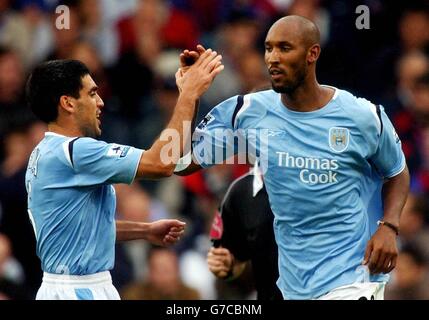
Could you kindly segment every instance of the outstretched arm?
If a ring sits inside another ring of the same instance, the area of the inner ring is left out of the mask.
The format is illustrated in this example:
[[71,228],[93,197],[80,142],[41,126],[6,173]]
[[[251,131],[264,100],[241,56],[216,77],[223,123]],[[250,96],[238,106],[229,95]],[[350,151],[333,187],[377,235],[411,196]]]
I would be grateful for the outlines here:
[[[400,216],[408,195],[409,190],[410,178],[408,168],[406,167],[401,173],[385,182],[383,186],[384,212],[383,221],[376,232],[367,244],[363,265],[368,265],[370,272],[374,274],[382,273],[388,273],[395,268],[398,252],[396,241],[396,237],[395,226],[399,231],[399,226]],[[389,227],[388,224],[393,225]],[[383,224],[385,221],[387,224]]]
[[171,176],[176,166],[176,164],[186,148],[186,143],[189,145],[191,134],[190,124],[194,117],[195,107],[199,98],[208,88],[214,79],[223,69],[221,62],[221,56],[209,49],[199,56],[197,60],[180,79],[179,90],[179,97],[172,117],[166,128],[161,134],[160,138],[156,140],[150,149],[143,152],[137,171],[136,178],[146,178],[153,179]]
[[116,221],[116,236],[118,241],[125,241],[143,239],[148,241],[156,245],[164,246],[171,245],[177,242],[184,233],[185,223],[178,220],[170,219],[164,219],[149,223],[117,220]]
[[[180,92],[182,91],[183,79],[184,76],[189,69],[198,59],[206,50],[202,45],[197,45],[197,51],[189,50],[184,50],[180,55],[180,68],[176,75],[176,81]],[[173,173],[180,176],[186,176],[191,174],[203,168],[195,162],[193,158],[185,160],[187,156],[189,157],[192,152],[192,145],[186,145],[184,152],[184,158],[180,159]],[[197,115],[198,117],[198,109],[199,101],[196,101],[195,107],[194,114],[191,127],[193,132],[194,128],[195,130]]]

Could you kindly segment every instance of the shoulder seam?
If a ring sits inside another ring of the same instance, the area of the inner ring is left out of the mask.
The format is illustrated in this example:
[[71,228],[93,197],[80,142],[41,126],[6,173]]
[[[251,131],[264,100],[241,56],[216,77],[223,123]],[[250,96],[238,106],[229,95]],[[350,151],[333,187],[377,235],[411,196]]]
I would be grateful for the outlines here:
[[233,120],[232,124],[232,128],[235,129],[237,122],[237,120],[243,112],[247,110],[250,106],[250,96],[248,95],[243,95],[245,96],[241,96],[243,100],[242,106],[237,111],[237,113],[234,119]]
[[74,167],[73,154],[73,148],[74,142],[78,140],[81,137],[78,137],[74,139],[69,142],[68,149],[69,153],[72,166],[73,167]]
[[63,143],[63,151],[65,155],[66,159],[72,168],[74,168],[73,153],[73,143],[81,137],[77,137],[77,138],[70,139]]
[[243,95],[239,95],[237,98],[237,101],[236,106],[234,110],[232,118],[232,122],[231,124],[234,129],[235,120],[238,112],[241,108],[242,108],[244,99],[243,100]]
[[375,105],[376,107],[376,113],[379,119],[380,123],[380,136],[383,132],[383,123],[381,113],[381,108],[380,104]]

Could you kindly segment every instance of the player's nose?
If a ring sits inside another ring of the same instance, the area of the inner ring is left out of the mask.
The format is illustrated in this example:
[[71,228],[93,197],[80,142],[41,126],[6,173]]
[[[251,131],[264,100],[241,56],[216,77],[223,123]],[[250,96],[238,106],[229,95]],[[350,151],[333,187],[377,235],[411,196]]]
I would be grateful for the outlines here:
[[279,63],[280,59],[279,58],[279,51],[274,48],[271,52],[267,53],[266,59],[268,64],[274,64]]
[[97,107],[100,108],[100,109],[104,107],[104,102],[98,94],[97,97]]

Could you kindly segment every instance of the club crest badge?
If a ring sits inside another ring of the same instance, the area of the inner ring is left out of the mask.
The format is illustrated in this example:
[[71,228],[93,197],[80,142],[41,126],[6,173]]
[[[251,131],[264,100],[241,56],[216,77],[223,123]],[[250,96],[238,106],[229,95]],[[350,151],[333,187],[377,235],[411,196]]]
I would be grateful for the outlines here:
[[334,151],[339,153],[342,152],[346,150],[349,144],[350,136],[349,129],[344,128],[340,127],[333,127],[329,129],[329,142],[330,148]]

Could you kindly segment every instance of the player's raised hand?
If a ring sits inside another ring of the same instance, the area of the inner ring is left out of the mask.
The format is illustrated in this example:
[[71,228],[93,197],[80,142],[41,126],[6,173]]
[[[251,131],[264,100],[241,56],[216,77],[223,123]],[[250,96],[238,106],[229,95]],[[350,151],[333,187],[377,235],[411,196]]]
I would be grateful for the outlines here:
[[234,256],[232,254],[228,249],[220,247],[221,248],[211,248],[208,253],[207,258],[207,263],[210,271],[217,277],[221,278],[225,278],[233,267],[234,260]]
[[[176,74],[176,82],[180,82],[179,78],[180,80],[183,76],[190,67],[192,65],[197,61],[201,54],[203,54],[206,50],[203,46],[199,44],[196,51],[186,49],[179,55],[180,67]],[[179,91],[181,91],[181,85],[180,87],[178,83]]]
[[185,92],[186,94],[195,95],[199,97],[206,91],[214,79],[224,68],[221,55],[211,49],[208,49],[201,53],[197,60],[185,72],[180,69],[176,72],[176,82],[180,92]]
[[184,71],[185,71],[192,65],[197,61],[201,54],[205,52],[207,50],[201,45],[197,45],[197,50],[195,51],[191,51],[187,49],[183,51],[180,55],[180,68]]
[[165,246],[172,245],[176,243],[184,233],[186,223],[178,220],[172,219],[162,219],[151,223],[149,229],[146,239],[150,242],[156,245]]

